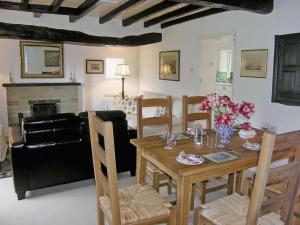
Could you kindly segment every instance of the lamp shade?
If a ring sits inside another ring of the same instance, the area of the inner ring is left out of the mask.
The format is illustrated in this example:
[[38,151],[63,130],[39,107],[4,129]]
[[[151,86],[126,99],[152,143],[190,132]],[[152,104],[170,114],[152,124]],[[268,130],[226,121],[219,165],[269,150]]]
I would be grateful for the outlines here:
[[129,68],[128,64],[118,64],[116,68],[116,73],[114,73],[118,76],[129,76],[130,74]]
[[170,75],[171,73],[171,68],[170,64],[163,64],[161,67],[161,74],[164,75]]

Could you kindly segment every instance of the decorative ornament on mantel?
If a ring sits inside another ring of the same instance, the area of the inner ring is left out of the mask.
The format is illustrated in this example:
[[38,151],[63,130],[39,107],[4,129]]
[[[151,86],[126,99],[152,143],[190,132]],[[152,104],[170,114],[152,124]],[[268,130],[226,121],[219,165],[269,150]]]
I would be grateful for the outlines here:
[[251,125],[248,121],[255,112],[255,108],[254,104],[250,102],[244,101],[241,104],[235,103],[231,100],[229,96],[224,95],[224,96],[217,95],[216,93],[211,93],[205,97],[205,99],[200,105],[199,110],[201,111],[214,110],[217,115],[215,122],[215,128],[218,136],[218,140],[217,147],[223,147],[230,142],[231,137],[233,133],[233,126],[239,127],[245,133],[249,133],[253,134],[254,129],[252,131]]
[[14,83],[13,77],[11,71],[9,74],[9,81],[10,83]]

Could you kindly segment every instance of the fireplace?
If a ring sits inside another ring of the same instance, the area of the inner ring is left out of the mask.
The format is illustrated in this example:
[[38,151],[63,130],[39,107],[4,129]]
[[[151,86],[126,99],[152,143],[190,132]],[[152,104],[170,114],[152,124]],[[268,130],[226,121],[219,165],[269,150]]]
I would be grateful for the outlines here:
[[33,116],[38,116],[51,115],[55,114],[59,112],[59,107],[60,99],[50,99],[48,100],[29,100],[30,110],[30,115]]
[[39,103],[37,104],[33,104],[31,107],[31,115],[34,116],[51,115],[56,114],[57,112],[56,103]]
[[47,115],[55,113],[55,106],[57,113],[78,113],[79,103],[79,87],[80,83],[74,83],[68,82],[70,83],[15,83],[3,84],[4,87],[6,87],[7,95],[7,114],[9,126],[13,126],[18,125],[21,117],[29,117],[29,116],[45,114]]

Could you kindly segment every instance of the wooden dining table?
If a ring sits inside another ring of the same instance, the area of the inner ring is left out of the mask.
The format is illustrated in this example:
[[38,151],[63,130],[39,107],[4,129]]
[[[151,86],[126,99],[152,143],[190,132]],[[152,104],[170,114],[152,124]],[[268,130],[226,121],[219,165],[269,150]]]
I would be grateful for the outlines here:
[[[246,149],[242,147],[244,140],[239,137],[237,133],[235,133],[232,138],[230,143],[224,148],[207,148],[205,140],[202,147],[195,144],[193,139],[181,140],[177,141],[176,146],[174,146],[172,150],[165,150],[164,147],[166,145],[165,140],[158,136],[154,136],[136,139],[131,140],[131,143],[137,147],[137,182],[141,184],[145,183],[147,162],[151,163],[175,180],[177,186],[176,201],[177,225],[188,225],[192,193],[192,185],[197,182],[208,180],[216,177],[225,176],[232,173],[236,173],[236,191],[240,191],[242,180],[242,171],[249,168],[257,166],[259,152]],[[217,163],[205,159],[204,163],[199,165],[186,165],[176,161],[176,157],[182,150],[186,153],[191,153],[199,155],[222,151],[228,151],[239,157],[237,159],[221,163]],[[289,150],[277,151],[274,152],[272,160],[276,161],[281,159],[293,157],[295,151],[290,149]],[[257,130],[257,135],[253,141],[260,143],[262,138],[262,132]]]

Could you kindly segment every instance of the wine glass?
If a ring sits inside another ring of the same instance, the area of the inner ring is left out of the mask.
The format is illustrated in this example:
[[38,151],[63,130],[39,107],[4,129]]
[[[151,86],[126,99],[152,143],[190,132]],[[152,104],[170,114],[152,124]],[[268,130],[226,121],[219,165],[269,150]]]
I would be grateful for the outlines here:
[[173,149],[172,145],[173,147],[176,143],[176,137],[175,133],[172,130],[168,131],[170,130],[166,130],[163,135],[163,137],[166,141],[166,145],[167,144],[164,148],[164,149],[169,150]]

